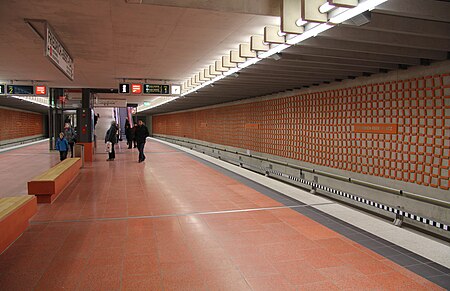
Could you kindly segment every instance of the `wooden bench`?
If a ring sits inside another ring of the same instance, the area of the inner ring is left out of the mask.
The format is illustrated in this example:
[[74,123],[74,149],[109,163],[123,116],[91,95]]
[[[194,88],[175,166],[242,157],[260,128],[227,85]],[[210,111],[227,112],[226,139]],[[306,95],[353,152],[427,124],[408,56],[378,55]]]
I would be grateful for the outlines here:
[[23,233],[29,224],[29,219],[37,212],[37,204],[36,197],[33,197],[26,195],[21,196],[0,198],[0,254]]
[[69,158],[64,160],[40,175],[28,182],[28,195],[36,195],[37,199],[37,203],[52,203],[62,192],[78,174],[81,167],[81,158]]

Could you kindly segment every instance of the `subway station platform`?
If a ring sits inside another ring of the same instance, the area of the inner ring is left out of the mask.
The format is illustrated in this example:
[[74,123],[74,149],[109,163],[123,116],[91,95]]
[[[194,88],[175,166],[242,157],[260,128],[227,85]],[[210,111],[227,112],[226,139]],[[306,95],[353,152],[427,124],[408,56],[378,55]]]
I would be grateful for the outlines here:
[[[146,144],[147,160],[137,164],[138,154],[136,149],[126,149],[124,144],[118,149],[115,162],[106,162],[106,154],[98,152],[93,163],[87,163],[76,178],[54,203],[40,205],[26,232],[0,256],[0,290],[444,290],[450,288],[449,255],[450,248],[447,244],[398,228],[398,232],[409,232],[409,236],[403,236],[419,244],[422,238],[431,243],[419,247],[425,252],[420,254],[385,238],[373,234],[371,229],[363,229],[318,209],[330,209],[337,203],[320,198],[321,203],[300,201],[285,195],[284,191],[276,191],[276,185],[269,187],[263,183],[282,184],[261,176],[266,182],[251,180],[253,173],[235,172],[229,167],[218,166],[212,162],[155,140]],[[19,149],[0,153],[2,181],[11,181],[2,186],[2,195],[9,191],[22,194],[27,179],[56,161],[58,153],[48,153],[46,142]],[[361,217],[378,229],[390,229],[394,227],[387,222],[358,212]],[[13,163],[26,166],[27,171],[12,167]],[[290,187],[305,197],[312,194]],[[348,214],[357,212],[346,207]]]

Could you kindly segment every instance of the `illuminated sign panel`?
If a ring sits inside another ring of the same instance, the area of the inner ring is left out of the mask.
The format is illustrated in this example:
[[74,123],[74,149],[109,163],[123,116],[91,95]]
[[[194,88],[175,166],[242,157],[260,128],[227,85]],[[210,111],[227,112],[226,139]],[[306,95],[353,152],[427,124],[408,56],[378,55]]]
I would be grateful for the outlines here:
[[134,94],[142,94],[142,84],[131,84],[131,93]]
[[46,86],[35,86],[35,94],[38,95],[47,95],[47,91]]
[[72,58],[64,46],[48,23],[46,23],[46,31],[45,44],[46,42],[45,54],[53,64],[71,80],[74,81],[74,63]]
[[143,89],[144,94],[152,94],[161,95],[170,94],[170,86],[168,85],[150,84],[144,84],[144,91]]
[[123,83],[119,84],[119,93],[124,94],[129,94],[130,92],[130,84],[126,83]]
[[6,94],[5,93],[5,85],[1,84],[0,85],[0,95]]
[[27,95],[34,95],[34,88],[33,86],[25,85],[7,85],[7,89],[6,94]]
[[171,94],[173,95],[177,95],[181,94],[181,86],[179,85],[172,85],[171,88]]

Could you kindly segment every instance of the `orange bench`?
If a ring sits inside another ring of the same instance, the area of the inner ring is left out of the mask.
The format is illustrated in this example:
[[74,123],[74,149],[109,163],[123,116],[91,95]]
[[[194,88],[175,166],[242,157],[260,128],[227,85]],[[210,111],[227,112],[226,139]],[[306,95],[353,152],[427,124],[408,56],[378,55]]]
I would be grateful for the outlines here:
[[23,233],[29,224],[29,219],[37,212],[37,206],[36,197],[33,197],[26,195],[15,197],[10,197],[0,198],[0,254]]
[[28,182],[28,195],[36,195],[38,203],[52,203],[62,192],[78,174],[82,164],[80,158],[69,158],[64,160],[40,175]]

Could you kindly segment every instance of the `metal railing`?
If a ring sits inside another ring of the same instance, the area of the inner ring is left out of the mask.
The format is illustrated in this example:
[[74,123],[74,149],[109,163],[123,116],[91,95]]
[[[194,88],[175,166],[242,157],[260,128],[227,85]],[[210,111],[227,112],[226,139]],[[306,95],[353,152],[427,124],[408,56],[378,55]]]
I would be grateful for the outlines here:
[[[199,146],[239,155],[256,159],[270,163],[288,167],[298,170],[302,172],[306,172],[354,184],[396,195],[405,197],[437,206],[448,208],[450,208],[450,202],[414,193],[400,189],[393,188],[368,182],[327,172],[310,168],[304,167],[286,162],[284,162],[269,158],[256,155],[248,154],[244,152],[234,151],[228,149],[224,147],[208,145],[189,140],[190,141],[170,137],[170,138],[162,136],[156,136],[157,138],[191,144]],[[191,148],[192,150],[196,150],[195,148]]]

